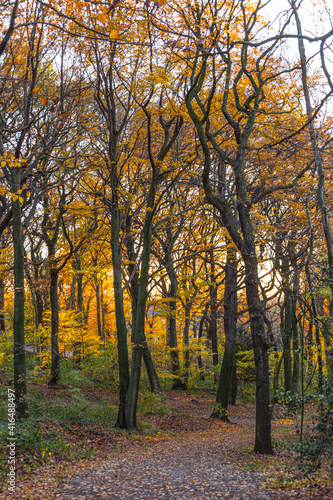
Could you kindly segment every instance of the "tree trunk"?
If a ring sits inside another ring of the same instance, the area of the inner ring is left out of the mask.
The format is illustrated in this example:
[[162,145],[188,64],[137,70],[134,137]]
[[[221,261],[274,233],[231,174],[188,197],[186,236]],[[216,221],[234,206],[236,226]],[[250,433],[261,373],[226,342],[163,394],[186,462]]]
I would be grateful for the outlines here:
[[159,378],[152,359],[150,350],[145,336],[144,335],[143,350],[143,356],[145,367],[147,372],[150,385],[150,389],[152,393],[158,394],[162,393],[162,389],[160,383]]
[[240,225],[243,237],[243,243],[241,243],[232,230],[231,238],[235,237],[234,243],[239,245],[245,268],[245,283],[247,303],[250,319],[251,333],[254,352],[255,369],[256,377],[256,426],[254,452],[264,454],[273,454],[271,435],[271,421],[270,400],[269,367],[268,347],[270,343],[265,330],[264,315],[263,306],[260,298],[259,291],[258,263],[257,259],[253,225],[251,219],[248,201],[246,180],[244,171],[245,165],[245,150],[244,145],[240,145],[238,152],[238,160],[234,167],[237,198],[239,202],[238,210]]
[[227,247],[227,259],[225,267],[225,281],[224,304],[224,320],[225,348],[222,363],[218,388],[213,412],[211,416],[228,422],[228,406],[230,397],[232,381],[235,364],[236,329],[237,321],[237,256],[235,248],[229,243]]
[[183,386],[182,382],[180,378],[180,368],[178,348],[177,335],[177,328],[176,319],[177,309],[176,298],[173,287],[171,284],[171,288],[168,294],[168,313],[167,322],[169,343],[171,360],[171,364],[173,380],[172,389],[181,389]]
[[59,323],[59,312],[58,289],[58,270],[51,267],[50,270],[50,296],[51,318],[51,373],[50,378],[48,384],[53,386],[57,384],[59,380],[60,374],[60,358],[58,341]]
[[[79,320],[82,324],[83,320],[84,311],[83,298],[83,276],[81,272],[78,272],[77,277],[77,308],[79,315]],[[81,269],[78,270],[81,271]]]
[[97,320],[98,334],[101,340],[104,340],[104,335],[102,330],[101,317],[101,309],[100,290],[100,282],[98,278],[97,277],[95,293],[96,293],[96,310]]
[[236,405],[237,391],[238,387],[237,376],[237,367],[236,360],[235,358],[233,369],[232,379],[230,396],[229,403],[229,404],[234,405]]
[[67,310],[75,310],[75,297],[76,283],[76,279],[77,277],[75,273],[72,279],[70,295],[67,306]]
[[[135,337],[135,327],[138,310],[139,280],[139,274],[135,264],[137,257],[131,230],[132,219],[129,213],[126,218],[126,234],[125,243],[127,251],[127,256],[129,261],[128,268],[128,273],[130,280],[129,288],[132,304],[132,311],[131,319],[132,323],[131,328],[131,342],[134,343]],[[159,380],[151,355],[148,344],[145,337],[145,341],[143,345],[143,357],[150,385],[151,392],[156,393],[162,392]]]
[[[26,383],[26,368],[25,345],[25,331],[24,326],[25,316],[24,301],[25,303],[24,282],[24,257],[23,232],[21,214],[21,204],[18,198],[12,202],[13,212],[13,220],[12,224],[13,228],[14,262],[14,318],[13,322],[14,338],[14,387],[15,391],[16,413],[19,420],[28,416],[28,405],[26,399],[26,394],[27,390]],[[16,167],[12,168],[12,192],[15,193],[20,189],[20,168]]]
[[292,393],[297,395],[298,391],[300,371],[300,365],[299,342],[299,332],[297,316],[297,298],[299,291],[299,275],[298,271],[294,265],[293,289],[292,302],[292,327],[293,349],[293,362],[292,385]]
[[249,310],[256,373],[256,428],[254,452],[264,454],[273,454],[271,439],[271,418],[270,407],[269,384],[269,360],[267,350],[267,340],[265,330],[262,308],[258,290],[257,260],[255,256],[245,256],[244,260],[246,271],[246,288],[247,302]]
[[42,294],[38,288],[35,289],[36,309],[36,327],[38,330],[39,326],[43,326],[43,318],[44,306]]
[[[115,204],[112,209],[111,236],[112,261],[113,265],[113,278],[114,296],[116,319],[119,374],[119,401],[118,416],[116,426],[122,428],[126,428],[125,410],[126,396],[129,383],[129,366],[128,355],[127,332],[124,308],[122,282],[121,270],[122,262],[122,251],[119,241],[121,213]],[[117,195],[114,189],[113,195],[114,199]]]
[[212,355],[213,362],[213,366],[218,366],[218,350],[217,327],[217,287],[215,273],[214,250],[210,248],[209,252],[210,272],[210,284],[209,288],[210,294],[210,310],[211,314],[210,329],[211,341],[212,349],[213,357]]
[[[74,351],[73,356],[75,360],[77,365],[80,366],[83,358],[83,348],[84,350],[83,342],[82,331],[84,319],[83,291],[83,276],[81,270],[81,260],[77,251],[75,254],[75,261],[74,265],[76,276],[76,299],[77,309],[76,309],[78,325],[77,332],[77,337],[74,343]],[[79,337],[79,332],[81,334]]]
[[290,264],[288,258],[283,258],[281,268],[282,284],[284,295],[284,320],[283,343],[284,380],[284,388],[285,392],[290,392],[292,389],[292,368],[291,347],[291,343],[293,320],[292,293],[290,282]]
[[177,301],[178,281],[176,273],[173,266],[170,250],[166,248],[165,253],[164,263],[170,283],[170,288],[167,294],[168,303],[167,324],[167,340],[170,351],[172,375],[173,379],[172,389],[176,390],[184,388],[183,384],[180,377],[180,369],[177,334]]
[[[323,369],[322,352],[320,338],[320,327],[319,323],[317,305],[317,301],[315,296],[314,289],[310,273],[309,264],[310,257],[306,261],[305,268],[306,276],[310,293],[311,300],[311,304],[313,316],[313,321],[315,329],[315,339],[317,346],[318,371],[318,384],[321,389],[323,385]],[[312,337],[312,331],[311,334]]]
[[143,240],[141,271],[139,280],[136,319],[135,325],[134,344],[132,359],[131,372],[128,390],[126,400],[125,414],[126,418],[126,428],[131,429],[136,428],[137,424],[136,417],[141,371],[141,365],[143,352],[147,349],[147,342],[145,336],[145,322],[146,306],[148,294],[149,268],[151,249],[153,215],[152,211],[154,206],[155,200],[157,180],[157,170],[152,171],[152,177],[147,200],[147,207],[144,225],[142,232],[142,242]]
[[[205,308],[204,313],[200,320],[198,332],[198,338],[199,342],[203,335],[203,328],[207,313],[209,304],[206,304]],[[198,365],[200,376],[200,380],[204,382],[205,377],[204,376],[204,368],[202,360],[202,355],[198,353]]]
[[[37,265],[34,266],[34,279],[30,272],[29,265],[25,265],[25,271],[30,290],[33,304],[34,308],[34,315],[35,327],[38,331],[39,326],[43,324],[43,308],[44,310],[43,298],[40,289],[38,269]],[[31,258],[32,262],[36,263],[36,258],[35,258],[33,249],[31,249]]]
[[189,373],[190,363],[189,340],[189,333],[191,320],[190,313],[191,315],[192,302],[186,298],[185,309],[185,319],[183,335],[184,355],[184,380],[183,389],[187,389],[188,385]]
[[131,342],[134,343],[135,330],[135,326],[137,310],[138,301],[139,279],[139,273],[136,265],[136,261],[138,256],[136,251],[132,234],[132,218],[130,213],[128,213],[126,219],[126,236],[124,240],[126,247],[127,253],[127,257],[129,262],[127,266],[128,275],[130,279],[129,288],[131,299],[132,304],[131,317]]
[[139,388],[141,373],[141,367],[143,351],[145,347],[146,341],[144,333],[145,313],[146,299],[148,279],[149,251],[147,245],[147,239],[149,239],[149,227],[146,231],[144,244],[142,262],[142,267],[140,279],[137,310],[135,327],[134,344],[132,355],[131,374],[126,399],[125,416],[126,414],[126,429],[133,429],[137,427],[137,403],[139,392]]

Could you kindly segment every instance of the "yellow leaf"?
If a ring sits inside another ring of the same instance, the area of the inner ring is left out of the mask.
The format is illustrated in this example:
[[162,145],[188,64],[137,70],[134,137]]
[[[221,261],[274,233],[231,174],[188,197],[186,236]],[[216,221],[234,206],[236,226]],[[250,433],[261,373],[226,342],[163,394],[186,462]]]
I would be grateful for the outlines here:
[[21,204],[22,202],[23,204],[23,198],[22,197],[18,197],[18,198]]
[[6,161],[2,161],[1,163],[1,167],[5,167],[6,165]]
[[112,30],[110,33],[109,37],[111,38],[109,39],[115,40],[119,38],[119,34],[118,30]]
[[22,189],[19,189],[17,192],[17,194],[21,194],[22,193]]
[[48,102],[47,99],[42,96],[41,95],[40,100],[43,106],[45,106],[47,103]]
[[26,197],[30,197],[31,194],[29,190],[28,192],[27,190]]
[[41,87],[39,86],[37,86],[33,88],[32,92],[35,94],[36,94],[40,91]]
[[11,196],[12,200],[15,201],[19,198],[18,197],[16,194],[12,193]]
[[98,20],[103,23],[106,23],[107,19],[106,15],[102,13],[98,15]]

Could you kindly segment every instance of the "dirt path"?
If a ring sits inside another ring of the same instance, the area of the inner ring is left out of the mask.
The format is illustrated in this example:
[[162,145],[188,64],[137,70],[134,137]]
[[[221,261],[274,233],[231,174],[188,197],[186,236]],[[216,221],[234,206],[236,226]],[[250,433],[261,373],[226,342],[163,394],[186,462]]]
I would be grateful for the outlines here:
[[[150,438],[127,449],[109,459],[99,463],[98,467],[83,471],[61,486],[58,492],[58,498],[65,500],[97,499],[122,500],[181,500],[190,499],[194,500],[235,499],[286,499],[291,497],[280,492],[274,493],[264,489],[259,483],[265,480],[263,473],[241,470],[240,463],[246,448],[251,445],[253,438],[253,415],[246,415],[234,419],[240,422],[232,426],[213,420],[198,420],[196,425],[202,426],[202,430],[183,434],[178,434],[162,441],[158,438]],[[164,416],[165,426],[169,428],[177,417]],[[163,418],[159,417],[159,424],[163,426]],[[202,408],[202,413],[207,413],[207,408]],[[175,421],[175,429],[179,424]],[[201,412],[198,407],[197,414]]]
[[[230,417],[234,426],[209,418],[215,398],[175,391],[166,393],[162,406],[155,405],[150,415],[148,406],[139,416],[140,430],[131,435],[108,426],[93,426],[80,422],[71,424],[70,431],[64,429],[64,439],[70,442],[73,450],[77,447],[90,453],[92,457],[65,460],[54,454],[47,460],[37,464],[33,471],[25,475],[23,465],[24,456],[20,457],[15,494],[5,489],[0,493],[0,498],[6,500],[90,500],[94,499],[125,500],[164,500],[264,499],[285,500],[289,499],[324,500],[333,499],[333,490],[327,482],[312,484],[288,481],[294,474],[295,466],[293,452],[287,447],[295,438],[295,423],[291,420],[273,420],[273,432],[275,451],[274,457],[253,454],[255,411],[254,404],[240,402],[234,407],[230,407]],[[103,397],[116,400],[117,395],[109,391],[82,390],[89,401],[97,401]],[[45,431],[58,434],[63,427],[47,422]],[[43,393],[46,398],[56,396],[46,388]],[[274,489],[265,488],[265,483],[272,485]],[[61,400],[67,394],[58,394]]]

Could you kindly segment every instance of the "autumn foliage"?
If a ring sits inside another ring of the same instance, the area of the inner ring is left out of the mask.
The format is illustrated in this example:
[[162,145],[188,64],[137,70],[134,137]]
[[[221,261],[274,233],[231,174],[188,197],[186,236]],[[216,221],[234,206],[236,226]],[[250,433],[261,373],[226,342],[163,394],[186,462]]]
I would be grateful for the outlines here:
[[331,33],[306,36],[294,1],[276,24],[260,1],[155,2],[30,1],[2,3],[0,54],[0,252],[0,377],[5,385],[14,384],[19,419],[29,415],[27,383],[56,385],[76,383],[119,390],[118,428],[136,429],[140,389],[145,386],[158,395],[167,389],[209,390],[217,393],[211,416],[229,422],[228,406],[235,403],[237,393],[251,393],[256,402],[255,452],[271,455],[271,405],[293,397],[303,409],[307,393],[321,391],[332,368],[333,242],[330,215],[332,191],[331,167],[332,149],[331,83],[327,55]]

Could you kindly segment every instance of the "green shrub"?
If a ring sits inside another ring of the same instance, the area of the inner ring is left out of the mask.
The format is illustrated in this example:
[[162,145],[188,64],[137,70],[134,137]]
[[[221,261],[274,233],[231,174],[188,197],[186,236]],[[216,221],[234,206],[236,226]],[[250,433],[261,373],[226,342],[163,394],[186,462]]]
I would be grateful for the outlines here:
[[332,476],[333,474],[333,379],[331,375],[325,382],[322,393],[319,398],[320,401],[317,412],[318,420],[309,437],[301,443],[299,444],[298,448],[300,452],[300,460],[302,467],[307,473],[311,473],[317,470],[321,467],[323,460],[328,461],[331,471]]
[[158,394],[144,391],[146,392],[142,392],[139,396],[138,405],[138,414],[169,414],[170,410],[166,404],[164,395]]

